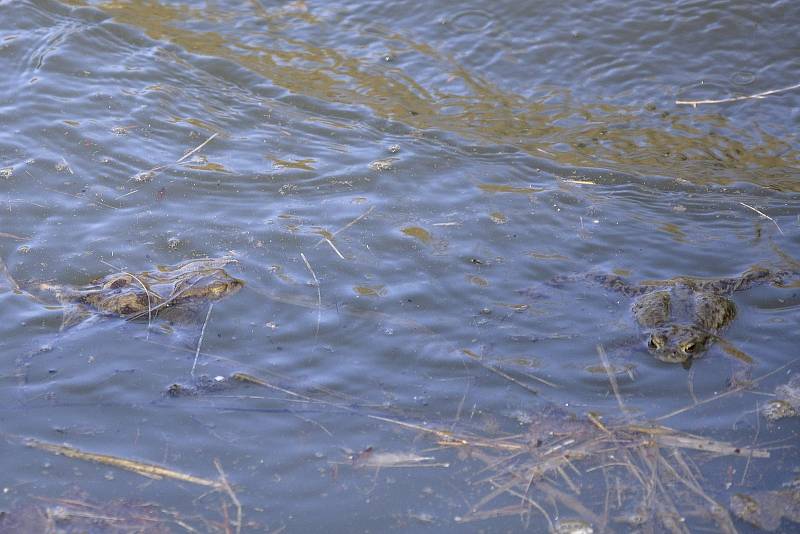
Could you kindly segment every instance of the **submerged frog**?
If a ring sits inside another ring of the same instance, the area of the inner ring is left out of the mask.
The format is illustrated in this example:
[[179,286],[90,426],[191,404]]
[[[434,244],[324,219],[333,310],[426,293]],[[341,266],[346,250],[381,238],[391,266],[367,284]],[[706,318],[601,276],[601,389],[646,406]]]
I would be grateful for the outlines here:
[[198,308],[235,293],[243,287],[244,282],[231,276],[224,270],[225,266],[236,261],[229,257],[191,260],[172,267],[158,266],[155,270],[136,273],[117,272],[96,280],[86,286],[76,289],[40,283],[39,289],[53,293],[63,306],[64,314],[61,330],[75,325],[97,315],[122,317],[127,320],[143,319],[150,321],[157,317],[175,322],[187,322],[195,317]]
[[[646,347],[649,353],[659,360],[670,363],[681,363],[688,367],[692,360],[701,357],[715,341],[721,341],[720,333],[733,322],[737,312],[734,302],[729,298],[732,293],[749,289],[755,285],[769,283],[779,286],[787,272],[754,268],[737,277],[709,279],[678,276],[670,280],[632,284],[617,275],[591,273],[587,276],[590,280],[634,299],[631,309],[634,319],[644,333]],[[747,360],[747,356],[730,347],[737,357]]]

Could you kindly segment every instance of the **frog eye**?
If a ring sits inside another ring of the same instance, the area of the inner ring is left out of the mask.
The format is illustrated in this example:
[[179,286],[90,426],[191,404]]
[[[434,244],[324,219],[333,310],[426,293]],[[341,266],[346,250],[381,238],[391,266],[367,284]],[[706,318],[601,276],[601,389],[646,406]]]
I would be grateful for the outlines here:
[[694,352],[697,347],[696,343],[692,342],[693,343],[689,343],[683,348],[684,352],[689,353],[690,353]]
[[660,338],[655,335],[651,335],[648,341],[648,348],[653,349],[657,349],[663,346],[663,342]]

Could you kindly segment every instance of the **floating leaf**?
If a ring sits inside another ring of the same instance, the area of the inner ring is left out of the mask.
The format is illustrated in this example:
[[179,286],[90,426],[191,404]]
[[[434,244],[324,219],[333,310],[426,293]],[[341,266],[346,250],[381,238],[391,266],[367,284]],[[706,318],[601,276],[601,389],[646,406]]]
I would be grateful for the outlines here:
[[385,296],[388,292],[383,284],[378,286],[354,286],[354,290],[359,296],[372,297],[380,297]]
[[413,237],[425,243],[429,243],[432,239],[431,234],[426,230],[422,228],[413,226],[411,227],[402,228],[402,232],[406,235]]
[[489,284],[489,282],[483,278],[478,276],[472,275],[474,276],[468,276],[467,278],[470,283],[479,287],[487,287]]
[[494,212],[490,214],[490,217],[493,222],[497,224],[504,224],[506,223],[508,219],[507,218],[503,213],[499,212]]
[[542,188],[525,187],[521,187],[504,184],[479,184],[479,188],[485,192],[496,193],[515,193],[528,194],[542,191]]

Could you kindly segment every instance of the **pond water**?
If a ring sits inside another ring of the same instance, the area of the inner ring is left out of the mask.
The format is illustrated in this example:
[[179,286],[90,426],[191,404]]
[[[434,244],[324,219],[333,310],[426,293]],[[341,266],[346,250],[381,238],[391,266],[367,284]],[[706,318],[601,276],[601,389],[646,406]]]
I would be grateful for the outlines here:
[[[128,514],[152,531],[235,531],[240,504],[243,532],[575,531],[590,522],[594,531],[628,531],[639,512],[646,530],[758,529],[729,510],[735,495],[786,490],[797,482],[799,417],[768,421],[758,413],[799,370],[800,90],[792,89],[757,98],[735,99],[800,83],[797,37],[800,3],[567,1],[427,2],[394,1],[90,1],[0,0],[0,257],[8,274],[0,282],[1,517],[63,526],[93,517],[95,529],[114,531]],[[680,277],[736,277],[754,267],[789,271],[782,280],[731,294],[738,314],[689,369],[651,357],[627,296],[586,280],[584,273],[615,273],[634,283]],[[191,322],[91,316],[62,331],[63,303],[42,287],[80,288],[114,272],[144,273],[197,258],[229,258],[225,272],[245,282],[242,290],[202,307]],[[659,425],[718,444],[713,454],[646,436],[634,450],[665,486],[674,486],[672,509],[639,497],[623,458],[578,455],[539,480],[532,463],[541,447],[562,446],[585,422],[607,438],[614,424]],[[75,450],[152,464],[208,480],[228,479],[231,490],[168,478],[156,480],[75,454]],[[692,499],[680,499],[692,484],[667,480],[672,469],[698,477]],[[218,387],[195,391],[192,375],[218,381]],[[66,444],[74,454],[54,455],[46,444]],[[168,396],[171,384],[183,384],[186,395]],[[788,514],[777,528],[798,528]],[[243,372],[261,384],[229,378]]]

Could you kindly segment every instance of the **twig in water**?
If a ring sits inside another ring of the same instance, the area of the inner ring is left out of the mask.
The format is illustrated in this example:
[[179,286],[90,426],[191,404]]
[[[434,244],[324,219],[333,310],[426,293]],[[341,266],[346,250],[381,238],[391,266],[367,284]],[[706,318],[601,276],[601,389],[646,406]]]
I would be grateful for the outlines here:
[[242,523],[242,506],[231,486],[228,481],[225,473],[222,468],[220,461],[215,458],[214,460],[214,464],[219,473],[221,482],[220,483],[221,487],[225,490],[236,508],[237,512],[236,520],[235,524],[236,528],[236,534],[240,534]]
[[201,149],[218,135],[218,131],[212,135],[208,139],[193,149],[184,154],[181,158],[176,161],[176,163],[181,163],[189,157]]
[[330,239],[326,238],[325,239],[325,240],[339,257],[342,259],[346,259],[344,257]]
[[140,475],[156,479],[169,478],[217,489],[224,489],[224,484],[213,480],[209,480],[179,472],[160,466],[120,457],[83,451],[73,447],[45,442],[31,438],[24,440],[27,446],[35,448],[66,457],[99,463],[131,471]]
[[738,202],[742,205],[752,210],[760,215],[765,218],[773,222],[778,230],[782,235],[784,234],[782,230],[775,220],[771,217],[767,215],[759,210],[745,203],[741,202]]
[[752,95],[733,97],[723,99],[709,100],[700,100],[692,101],[676,100],[675,105],[691,105],[695,107],[700,104],[714,104],[732,102],[750,99],[760,99],[770,95],[800,88],[800,83],[791,86],[773,90],[766,91]]
[[[374,210],[375,206],[371,206],[367,211],[360,215],[350,222],[343,227],[337,230],[331,234],[331,237],[334,237],[341,232],[349,228],[370,214]],[[314,247],[315,248],[325,241],[330,238],[323,238],[315,244]]]
[[740,481],[740,486],[744,486],[748,472],[753,455],[752,450],[756,445],[760,432],[760,426],[761,412],[758,401],[756,401],[756,409],[755,411],[757,427],[755,435],[751,444],[751,450],[748,456],[747,462]]
[[482,358],[470,350],[468,349],[461,349],[462,353],[489,371],[510,381],[530,392],[538,395],[538,390],[518,380],[507,373],[490,364],[484,362]]
[[160,164],[145,171],[141,171],[132,177],[129,181],[132,180],[138,182],[146,182],[152,180],[155,175],[155,173],[176,164],[181,164],[188,158],[201,149],[218,135],[218,132],[213,134],[205,141],[193,149],[184,154],[184,155],[173,163]]
[[800,358],[795,358],[789,362],[770,371],[752,380],[748,386],[739,386],[724,392],[704,399],[653,419],[653,421],[661,421],[675,416],[690,410],[698,406],[722,399],[728,396],[745,390],[755,386],[765,379],[799,362]]
[[194,378],[194,374],[195,370],[197,364],[204,335],[207,324],[212,311],[214,302],[213,301],[209,304],[209,308],[205,320],[201,329],[201,332],[199,337],[194,360],[190,373],[190,377]]
[[602,364],[607,375],[613,391],[622,412],[626,417],[626,419],[630,419],[627,409],[621,397],[617,383],[616,378],[610,365],[604,348],[598,344],[596,348]]
[[301,251],[300,255],[304,262],[307,268],[311,274],[315,283],[317,290],[318,297],[317,302],[317,321],[315,333],[315,338],[317,337],[320,329],[321,317],[321,293],[320,284],[315,273],[310,264],[303,253]]
[[120,195],[119,196],[114,198],[114,200],[118,200],[125,197],[133,194],[139,191],[139,189],[135,189],[135,190],[130,191],[127,193]]

